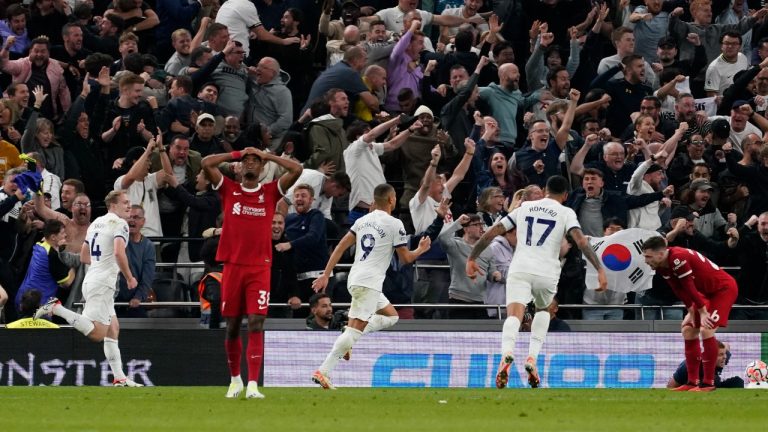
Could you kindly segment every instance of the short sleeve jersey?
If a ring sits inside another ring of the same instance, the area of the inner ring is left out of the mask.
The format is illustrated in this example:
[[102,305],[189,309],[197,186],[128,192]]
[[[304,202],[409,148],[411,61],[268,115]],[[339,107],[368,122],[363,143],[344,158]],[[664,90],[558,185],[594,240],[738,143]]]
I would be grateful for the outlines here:
[[503,218],[500,221],[507,230],[517,228],[518,241],[515,253],[510,264],[509,273],[517,272],[549,277],[558,278],[561,270],[559,257],[562,240],[571,229],[581,227],[573,210],[548,197],[540,200],[525,202],[519,207]]
[[85,242],[90,252],[91,263],[84,279],[84,283],[91,283],[115,288],[117,281],[117,276],[120,270],[115,256],[114,243],[115,238],[121,238],[127,243],[129,234],[128,225],[126,221],[113,213],[109,213],[96,219],[89,227],[86,234]]
[[223,221],[222,232],[216,258],[220,262],[244,265],[265,266],[271,266],[272,256],[271,226],[276,204],[282,195],[277,181],[259,185],[253,189],[246,189],[240,184],[222,175],[222,181],[215,187],[219,192],[222,201]]
[[717,265],[696,251],[690,249],[678,247],[670,247],[668,257],[668,268],[659,268],[656,272],[665,279],[678,297],[688,306],[694,303],[692,298],[689,298],[689,294],[683,290],[681,280],[691,278],[696,289],[703,297],[708,298],[720,291],[728,288],[734,279]]
[[382,292],[382,286],[395,248],[407,245],[406,232],[401,221],[380,210],[374,211],[356,220],[350,231],[356,235],[356,245],[354,262],[348,277],[348,286],[360,286]]
[[[397,6],[381,10],[375,13],[385,24],[387,30],[393,32],[399,33],[403,28],[403,20],[405,13]],[[422,27],[431,25],[433,18],[433,14],[423,10],[416,10],[420,13],[422,20]]]

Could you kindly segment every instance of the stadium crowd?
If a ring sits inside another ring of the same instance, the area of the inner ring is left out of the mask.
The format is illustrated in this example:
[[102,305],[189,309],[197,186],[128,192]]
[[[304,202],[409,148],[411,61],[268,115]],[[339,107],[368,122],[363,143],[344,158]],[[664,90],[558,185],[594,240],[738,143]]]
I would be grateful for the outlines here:
[[[213,327],[217,325],[221,265],[214,260],[220,230],[221,199],[201,170],[202,157],[253,146],[303,163],[303,174],[278,204],[271,232],[274,249],[271,301],[291,306],[270,310],[270,316],[306,318],[311,312],[299,305],[312,302],[311,328],[335,327],[342,318],[332,313],[331,302],[349,301],[342,267],[323,296],[313,298],[312,281],[322,273],[335,243],[355,220],[369,211],[375,185],[388,182],[398,189],[399,217],[415,239],[428,234],[434,245],[414,266],[392,262],[383,292],[392,303],[504,304],[504,279],[518,239],[515,231],[499,237],[479,258],[486,278],[469,279],[463,271],[467,256],[483,232],[523,201],[539,199],[549,176],[564,174],[572,186],[566,205],[574,209],[585,234],[599,238],[630,227],[661,231],[671,245],[693,248],[720,265],[740,266],[738,305],[768,305],[768,8],[753,0],[421,0],[225,0],[1,0],[0,101],[0,284],[6,292],[5,322],[30,312],[23,294],[32,289],[41,291],[40,302],[57,295],[69,306],[79,301],[84,270],[78,257],[90,220],[105,212],[104,196],[113,189],[127,189],[132,202],[128,258],[139,287],[131,291],[123,280],[116,300],[130,303],[119,316],[147,317],[144,301],[200,299]],[[585,262],[577,248],[563,244],[559,304],[675,306],[677,300],[660,277],[639,294],[586,289]],[[398,310],[402,318],[494,318],[496,308],[434,310],[406,308]],[[156,263],[202,262],[206,270],[186,289],[174,273]],[[27,194],[15,179],[31,167],[43,177],[42,195]],[[583,311],[587,319],[635,318],[623,309],[596,308]],[[768,310],[735,310],[731,319],[768,319]],[[282,173],[279,164],[265,163],[260,182],[274,182]],[[238,162],[222,165],[223,174],[238,178]],[[683,318],[680,308],[664,311],[664,318]],[[582,313],[560,309],[570,319]],[[644,316],[658,319],[658,310]]]

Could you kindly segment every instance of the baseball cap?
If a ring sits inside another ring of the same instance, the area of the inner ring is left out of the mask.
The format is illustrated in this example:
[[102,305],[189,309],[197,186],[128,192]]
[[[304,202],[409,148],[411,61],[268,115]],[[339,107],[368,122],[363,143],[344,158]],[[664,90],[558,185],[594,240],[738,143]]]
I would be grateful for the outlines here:
[[732,105],[732,109],[737,109],[743,105],[750,105],[750,102],[742,99],[743,100],[738,100],[734,101]]
[[656,163],[653,163],[648,169],[646,172],[646,174],[650,174],[658,171],[662,171],[663,169],[664,168],[660,165]]
[[209,120],[215,123],[215,119],[214,116],[208,113],[204,113],[200,115],[199,115],[195,124],[199,126],[204,120]]
[[425,113],[430,115],[430,116],[434,117],[432,110],[426,106],[422,105],[417,108],[417,109],[414,114],[414,117],[419,117],[420,115]]
[[343,2],[342,3],[341,7],[343,8],[348,5],[351,5],[358,8],[360,7],[358,3],[352,0],[347,0]]
[[659,39],[658,44],[657,46],[661,48],[677,48],[678,46],[677,42],[675,38],[670,36],[666,36]]
[[727,120],[723,119],[717,119],[712,122],[711,126],[711,130],[713,134],[713,136],[717,138],[724,139],[728,138],[731,130],[730,125]]
[[691,182],[690,189],[694,191],[713,190],[714,190],[714,187],[710,181],[706,179],[701,179],[701,178],[695,180]]
[[128,170],[135,162],[137,160],[144,154],[145,148],[138,146],[136,146],[131,148],[127,151],[122,164],[124,170]]
[[671,212],[671,219],[684,218],[689,221],[693,220],[697,217],[693,213],[688,206],[681,205],[673,208]]

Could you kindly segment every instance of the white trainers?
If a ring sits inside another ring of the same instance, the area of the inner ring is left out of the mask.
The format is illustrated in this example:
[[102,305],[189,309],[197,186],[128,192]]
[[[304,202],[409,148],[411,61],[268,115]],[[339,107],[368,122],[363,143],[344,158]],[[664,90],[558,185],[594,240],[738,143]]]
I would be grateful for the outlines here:
[[40,306],[34,313],[33,320],[39,319],[47,315],[51,315],[55,306],[62,303],[55,297],[51,297],[45,304]]
[[144,385],[133,381],[127,378],[122,378],[124,379],[114,380],[113,382],[113,386],[118,387],[143,387]]
[[246,394],[246,399],[251,399],[253,398],[258,399],[262,399],[266,397],[261,393],[259,391],[258,387],[257,382],[253,381],[249,381],[247,385]]
[[226,398],[238,398],[244,387],[241,379],[238,379],[238,380],[231,383],[226,394]]

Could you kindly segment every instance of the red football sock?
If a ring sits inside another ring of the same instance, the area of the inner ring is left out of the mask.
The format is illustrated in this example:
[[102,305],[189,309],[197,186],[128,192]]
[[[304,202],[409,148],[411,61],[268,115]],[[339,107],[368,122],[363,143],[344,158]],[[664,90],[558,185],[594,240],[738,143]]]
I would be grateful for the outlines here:
[[241,360],[242,344],[241,339],[239,336],[235,339],[231,339],[225,338],[225,349],[227,356],[227,361],[231,377],[240,376],[241,370]]
[[248,343],[246,355],[247,356],[248,374],[248,381],[258,381],[260,376],[264,350],[264,331],[248,332]]
[[698,337],[697,339],[685,340],[685,359],[688,376],[688,382],[694,384],[699,381],[700,365],[702,359],[701,356],[701,347]]
[[703,339],[703,352],[702,356],[703,372],[703,383],[706,385],[714,385],[715,372],[719,348],[716,338],[714,336],[707,339]]

